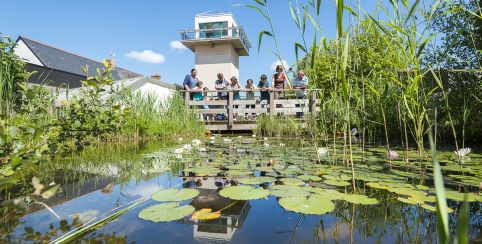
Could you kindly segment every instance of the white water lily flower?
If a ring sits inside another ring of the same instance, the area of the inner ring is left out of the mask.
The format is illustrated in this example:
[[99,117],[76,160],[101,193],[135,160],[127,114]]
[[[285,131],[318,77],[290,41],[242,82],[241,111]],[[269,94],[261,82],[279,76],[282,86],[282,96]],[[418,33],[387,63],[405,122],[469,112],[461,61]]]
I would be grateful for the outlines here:
[[391,150],[390,149],[387,153],[387,156],[390,160],[394,160],[398,158],[399,156],[398,152]]
[[192,147],[190,144],[185,144],[184,146],[183,144],[183,149],[189,151],[193,148]]
[[232,140],[228,138],[225,138],[224,141],[226,143],[232,142]]
[[205,148],[199,148],[199,152],[205,152],[208,150]]
[[464,157],[470,153],[471,152],[471,148],[461,148],[463,149],[458,149],[460,150],[453,152],[460,157]]
[[184,141],[183,140],[183,138],[178,138],[178,142]]
[[254,134],[251,136],[254,138],[256,138],[256,135]]
[[279,146],[281,147],[285,147],[285,144],[284,143],[280,143]]
[[265,142],[267,140],[269,139],[266,137],[264,137]]
[[176,154],[182,154],[184,150],[183,148],[177,148],[179,149],[175,149],[174,152]]
[[317,147],[317,152],[318,156],[322,156],[328,153],[328,149],[325,147],[319,147],[318,149]]
[[267,143],[264,143],[265,148],[266,147],[267,147],[271,146]]
[[192,142],[193,145],[197,147],[200,145],[201,145],[201,141],[198,139],[194,139]]
[[213,140],[209,142],[212,144],[215,144],[215,141]]
[[182,159],[183,157],[183,155],[181,154],[177,154],[176,157],[178,159]]
[[214,140],[217,139],[213,136],[209,138],[212,140]]

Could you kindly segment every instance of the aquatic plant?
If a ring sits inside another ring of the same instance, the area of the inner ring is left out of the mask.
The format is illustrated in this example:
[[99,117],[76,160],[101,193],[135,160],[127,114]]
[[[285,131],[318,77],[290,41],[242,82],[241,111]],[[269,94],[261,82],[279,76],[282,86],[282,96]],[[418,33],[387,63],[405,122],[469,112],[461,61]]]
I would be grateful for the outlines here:
[[471,148],[461,148],[463,149],[459,149],[459,150],[454,152],[457,156],[461,157],[465,157],[471,152]]
[[141,219],[148,220],[154,222],[166,222],[180,219],[189,215],[193,213],[195,209],[190,205],[185,205],[181,206],[177,203],[164,203],[162,204],[157,204],[144,209],[140,211],[139,216]]

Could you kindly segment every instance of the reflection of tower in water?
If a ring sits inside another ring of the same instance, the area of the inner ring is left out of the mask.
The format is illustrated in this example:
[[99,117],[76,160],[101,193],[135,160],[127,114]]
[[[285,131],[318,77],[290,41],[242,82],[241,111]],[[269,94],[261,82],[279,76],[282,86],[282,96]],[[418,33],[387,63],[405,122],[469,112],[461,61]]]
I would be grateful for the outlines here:
[[238,228],[242,228],[246,217],[249,211],[250,206],[248,201],[237,201],[222,197],[218,193],[218,186],[221,178],[210,177],[202,179],[202,186],[197,188],[201,193],[195,198],[194,198],[191,204],[195,209],[197,211],[205,208],[212,209],[212,211],[217,211],[224,208],[221,212],[221,217],[213,220],[184,220],[188,223],[193,224],[193,237],[197,240],[202,241],[202,240],[210,242],[215,241],[230,241]]

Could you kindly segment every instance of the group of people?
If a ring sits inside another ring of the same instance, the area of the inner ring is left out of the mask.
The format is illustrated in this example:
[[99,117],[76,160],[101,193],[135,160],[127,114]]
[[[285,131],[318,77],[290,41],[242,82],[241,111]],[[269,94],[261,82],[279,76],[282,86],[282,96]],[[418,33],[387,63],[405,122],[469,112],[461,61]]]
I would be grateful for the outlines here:
[[[244,88],[246,89],[246,100],[255,100],[255,91],[260,91],[260,100],[269,100],[272,92],[275,99],[285,99],[285,94],[284,89],[291,86],[282,65],[278,65],[276,68],[276,73],[272,75],[271,82],[265,74],[262,74],[256,88],[254,85],[254,81],[252,79],[248,79]],[[222,73],[218,73],[214,88],[217,90],[217,100],[228,100],[228,90],[233,90],[233,100],[237,100],[241,99],[239,91],[243,89],[238,80],[235,76],[231,77],[229,82],[227,81]],[[198,91],[190,93],[190,98],[195,101],[208,100],[207,92],[208,88],[204,86],[202,81],[197,78],[197,69],[192,69],[190,75],[186,75],[183,84],[183,88],[188,91]],[[306,89],[308,85],[308,78],[302,70],[300,70],[295,78],[292,82],[292,88],[296,89],[295,93],[296,99],[305,99],[306,95]],[[298,117],[302,116],[301,112]]]

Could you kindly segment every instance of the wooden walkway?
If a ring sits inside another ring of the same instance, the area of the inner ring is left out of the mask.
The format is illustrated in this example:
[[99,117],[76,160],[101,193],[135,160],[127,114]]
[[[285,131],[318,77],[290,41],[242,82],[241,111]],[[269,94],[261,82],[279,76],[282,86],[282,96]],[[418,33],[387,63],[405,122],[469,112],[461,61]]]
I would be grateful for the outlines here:
[[[295,118],[298,113],[304,113],[305,116],[310,115],[315,115],[317,111],[317,105],[320,101],[316,99],[318,90],[306,89],[306,99],[297,99],[295,95],[295,90],[289,89],[283,90],[270,90],[269,100],[260,100],[260,91],[255,91],[255,100],[246,100],[246,93],[250,90],[239,90],[240,95],[240,99],[234,99],[234,90],[222,91],[227,93],[227,99],[219,99],[217,95],[218,91],[214,90],[202,91],[205,95],[205,99],[201,101],[193,101],[190,94],[198,91],[184,91],[185,103],[186,107],[198,115],[200,119],[204,121],[206,130],[215,131],[241,131],[252,130],[256,128],[256,118],[264,115],[275,116],[281,114]],[[286,99],[275,99],[274,92],[284,92]],[[227,120],[215,120],[216,114],[222,114],[226,116]]]

